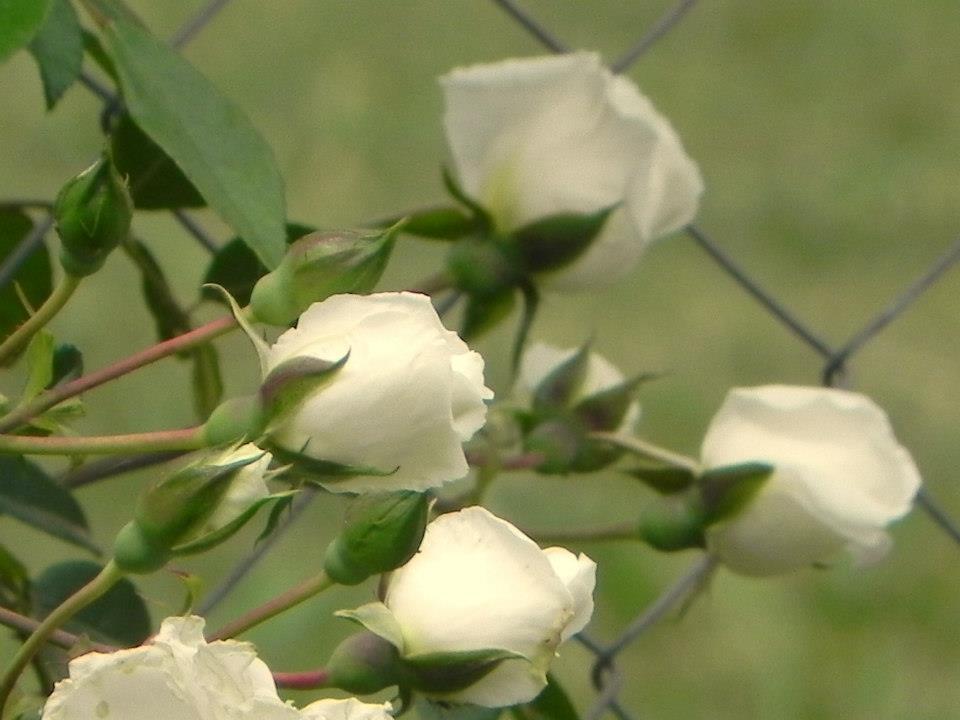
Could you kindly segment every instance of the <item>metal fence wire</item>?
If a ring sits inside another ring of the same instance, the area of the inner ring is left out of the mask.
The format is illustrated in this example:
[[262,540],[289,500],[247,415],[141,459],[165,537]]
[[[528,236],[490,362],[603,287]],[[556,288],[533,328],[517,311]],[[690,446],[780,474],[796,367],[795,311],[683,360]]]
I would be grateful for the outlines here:
[[[854,358],[896,319],[909,310],[924,293],[939,282],[960,259],[960,238],[955,239],[934,263],[838,347],[831,345],[753,277],[701,227],[691,224],[684,231],[702,251],[777,322],[788,328],[798,341],[814,350],[822,362],[820,377],[824,386],[849,386],[848,370]],[[584,633],[576,638],[595,658],[590,675],[597,694],[585,720],[598,720],[609,713],[621,720],[637,720],[637,715],[623,706],[619,697],[626,678],[617,665],[618,657],[639,635],[697,590],[713,568],[712,560],[704,558],[663,595],[643,610],[607,645]],[[656,42],[679,26],[684,17],[695,8],[698,0],[680,0],[671,6],[609,67],[614,73],[623,73],[640,61]],[[546,49],[558,53],[571,51],[569,46],[515,0],[490,0]],[[32,232],[0,264],[0,287],[8,284],[23,261],[40,246],[54,223],[48,212],[36,221]],[[214,20],[230,0],[211,0],[181,26],[171,37],[170,43],[179,49],[187,44]],[[276,533],[239,564],[223,584],[208,596],[200,612],[211,610],[271,547]],[[960,525],[921,487],[916,502],[932,521],[955,542],[960,543]],[[85,73],[80,78],[83,85],[103,101],[103,121],[108,126],[110,116],[121,109],[118,97],[91,76]],[[172,212],[182,228],[207,250],[214,253],[219,245],[189,213],[179,210]],[[299,510],[310,500],[309,492],[298,503]],[[294,512],[282,524],[287,526],[300,512]]]

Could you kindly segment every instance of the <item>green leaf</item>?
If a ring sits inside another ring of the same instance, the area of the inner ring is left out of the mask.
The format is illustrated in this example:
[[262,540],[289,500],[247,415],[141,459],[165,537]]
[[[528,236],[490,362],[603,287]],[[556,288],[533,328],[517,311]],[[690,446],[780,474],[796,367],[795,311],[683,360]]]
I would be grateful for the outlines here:
[[448,240],[455,240],[475,232],[479,229],[479,225],[475,217],[471,217],[456,207],[435,207],[418,211],[377,224],[386,228],[403,220],[402,233],[429,239]]
[[310,356],[298,356],[285,361],[273,368],[262,381],[259,392],[264,407],[268,414],[271,424],[278,422],[295,410],[310,396],[331,379],[348,361],[350,354],[349,349],[343,357],[335,361],[329,361]]
[[83,374],[83,357],[81,351],[75,346],[71,344],[59,344],[55,347],[52,363],[52,376],[47,389],[63,382],[67,382],[75,379]]
[[525,705],[514,707],[514,716],[519,720],[579,720],[579,716],[570,698],[554,675],[547,674],[547,687],[533,701]]
[[47,388],[53,380],[54,338],[52,334],[45,330],[40,330],[29,342],[25,355],[28,368],[28,375],[23,394],[23,402],[28,401],[34,398]]
[[[203,283],[222,286],[233,296],[239,305],[244,306],[249,304],[253,288],[257,282],[268,270],[247,245],[240,238],[233,238],[216,253],[204,277]],[[313,227],[295,223],[287,223],[286,228],[288,245],[303,236],[315,231]],[[210,288],[202,288],[202,298],[225,304],[222,294]]]
[[533,393],[532,403],[535,410],[554,410],[568,407],[572,399],[578,392],[585,380],[590,359],[591,341],[587,341],[575,353],[558,365],[538,384]]
[[438,693],[456,692],[470,686],[490,673],[502,662],[509,659],[527,659],[522,655],[509,650],[497,649],[430,653],[403,657],[404,664],[410,669],[414,677],[414,688],[427,692]]
[[602,230],[609,216],[616,206],[612,206],[590,214],[577,214],[567,213],[554,215],[541,219],[514,231],[512,238],[528,271],[535,273],[559,269],[572,262],[586,251]]
[[192,352],[192,382],[195,413],[200,420],[205,420],[221,402],[224,390],[221,374],[218,354],[214,346],[209,343],[195,348]]
[[461,337],[466,341],[472,340],[494,327],[503,319],[509,315],[516,303],[516,291],[512,288],[508,288],[500,292],[490,295],[472,295],[468,296],[463,315],[460,332]]
[[[145,245],[135,240],[130,240],[122,246],[141,273],[141,287],[147,307],[154,320],[159,340],[167,340],[189,331],[191,327],[189,316],[173,296],[172,291],[162,269]],[[190,352],[181,357],[190,357]]]
[[285,207],[283,183],[270,148],[240,109],[218,91],[216,87],[185,59],[159,40],[130,16],[116,0],[97,0],[89,4],[110,18],[100,17],[102,33],[117,70],[126,105],[135,121],[177,164],[214,210],[242,237],[268,268],[275,268],[282,259],[286,245],[284,237]]
[[641,374],[593,394],[580,400],[573,409],[575,416],[593,431],[613,431],[618,429],[623,422],[631,403],[635,400],[635,392],[640,385],[658,376],[655,374]]
[[[88,636],[96,642],[133,646],[141,644],[152,634],[151,622],[145,603],[129,580],[122,579],[100,598],[83,609],[64,625],[64,629],[75,634]],[[88,561],[70,561],[56,564],[46,569],[33,583],[34,615],[44,617],[76,591],[92,580],[103,569],[99,564]]]
[[300,452],[293,451],[274,445],[265,446],[279,462],[292,465],[291,472],[300,476],[307,482],[328,484],[360,475],[388,477],[398,470],[399,466],[388,470],[365,466],[354,466],[315,458]]
[[[52,292],[52,278],[49,252],[45,245],[39,248],[21,265],[12,282],[0,289],[0,340],[10,334],[28,318],[28,312],[23,306],[16,288],[17,286],[34,309],[40,306]],[[0,259],[9,256],[34,226],[29,217],[20,211],[0,210]]]
[[25,613],[30,611],[30,581],[25,566],[4,546],[0,545],[0,605]]
[[282,496],[270,509],[267,521],[262,532],[257,536],[256,543],[261,542],[271,535],[278,527],[284,512],[290,508],[293,502],[294,495],[292,493]]
[[687,489],[695,482],[696,476],[690,469],[673,466],[653,466],[647,467],[643,466],[625,470],[626,474],[640,480],[658,493],[668,495],[682,492]]
[[80,73],[82,66],[84,47],[82,32],[78,17],[69,0],[51,0],[46,19],[29,45],[29,49],[39,67],[47,108],[51,109],[76,80]]
[[705,510],[705,525],[713,524],[734,516],[747,505],[773,473],[774,466],[758,462],[748,462],[739,464],[715,468],[703,472],[698,480],[698,486]]
[[163,209],[204,207],[206,203],[201,195],[176,164],[155,142],[149,138],[127,114],[123,114],[113,128],[110,139],[114,162],[120,173],[128,178],[130,193],[136,209]]
[[99,554],[99,550],[90,536],[86,518],[81,508],[70,493],[54,481],[38,466],[21,457],[3,456],[0,460],[0,511],[36,529]]
[[106,52],[98,36],[86,29],[82,29],[82,34],[83,46],[86,53],[111,79],[115,83],[119,82],[117,76],[116,70],[112,60]]
[[261,508],[270,503],[294,495],[293,491],[268,495],[255,501],[241,513],[226,524],[210,532],[204,534],[181,545],[177,545],[171,549],[172,554],[179,556],[185,556],[204,552],[226,541],[240,530],[246,523],[250,521]]
[[402,630],[392,612],[382,602],[371,602],[351,610],[347,609],[336,611],[334,615],[354,622],[387,641],[402,652],[404,647]]
[[49,6],[49,0],[0,0],[0,62],[4,61],[14,52],[27,45],[34,37],[44,22]]
[[474,221],[480,230],[486,230],[493,227],[493,222],[491,217],[487,210],[466,194],[448,168],[441,167],[442,180],[445,188],[451,196],[474,214]]

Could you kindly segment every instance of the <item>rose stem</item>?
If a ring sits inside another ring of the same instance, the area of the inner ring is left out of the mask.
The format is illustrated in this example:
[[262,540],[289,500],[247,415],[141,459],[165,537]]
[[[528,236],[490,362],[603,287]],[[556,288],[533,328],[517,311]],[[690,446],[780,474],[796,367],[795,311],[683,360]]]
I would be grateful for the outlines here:
[[311,690],[326,687],[329,681],[329,673],[323,668],[313,670],[296,672],[274,672],[273,677],[277,687],[281,688],[299,690]]
[[336,583],[322,572],[304,581],[296,586],[236,619],[228,623],[208,638],[212,641],[233,637],[243,633],[261,623],[274,617],[282,612],[299,604],[315,596]]
[[689,470],[694,473],[699,473],[702,469],[699,462],[692,458],[660,447],[637,438],[616,433],[598,432],[593,432],[588,436],[593,439],[607,442],[629,451],[639,456],[659,461],[672,466]]
[[199,449],[208,446],[203,425],[190,428],[141,433],[80,437],[0,435],[0,453],[40,455],[63,455],[118,454]]
[[0,432],[8,432],[18,428],[39,414],[65,400],[120,377],[142,367],[176,353],[195,347],[215,338],[235,328],[237,323],[232,316],[224,316],[191,331],[149,347],[99,370],[45,391],[29,402],[15,409],[0,419]]
[[3,717],[3,709],[20,676],[40,648],[55,631],[78,612],[92,603],[107,592],[120,580],[124,577],[124,573],[116,566],[115,562],[111,560],[98,575],[68,598],[49,614],[36,628],[17,652],[0,682],[0,717]]
[[2,363],[19,350],[61,310],[77,288],[80,282],[80,278],[68,273],[63,277],[43,304],[0,345],[0,363]]

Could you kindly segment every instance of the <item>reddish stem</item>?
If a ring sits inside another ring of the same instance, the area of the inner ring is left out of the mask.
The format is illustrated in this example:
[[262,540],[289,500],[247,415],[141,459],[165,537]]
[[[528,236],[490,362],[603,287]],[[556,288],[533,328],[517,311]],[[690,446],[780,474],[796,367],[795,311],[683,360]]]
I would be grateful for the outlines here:
[[327,686],[329,682],[329,674],[325,669],[322,668],[313,670],[296,672],[273,672],[273,678],[278,688],[298,690],[308,690],[319,689]]
[[0,433],[6,433],[18,428],[48,409],[64,401],[158,360],[207,342],[233,328],[237,324],[233,316],[224,316],[184,334],[156,344],[101,369],[43,392],[30,402],[19,407],[0,419]]

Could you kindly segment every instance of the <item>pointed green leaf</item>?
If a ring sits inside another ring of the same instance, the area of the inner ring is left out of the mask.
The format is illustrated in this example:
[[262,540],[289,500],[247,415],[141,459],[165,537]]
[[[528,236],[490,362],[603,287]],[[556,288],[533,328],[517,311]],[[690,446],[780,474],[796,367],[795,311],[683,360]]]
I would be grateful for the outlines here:
[[520,361],[528,339],[530,330],[536,315],[540,299],[539,292],[532,283],[526,282],[520,286],[524,303],[523,310],[512,349],[511,364],[512,376],[516,376],[520,366]]
[[589,214],[563,213],[540,219],[513,232],[512,238],[529,272],[536,273],[559,269],[572,262],[585,252],[600,233],[611,213],[618,206],[614,205]]
[[500,321],[508,316],[516,304],[516,292],[512,287],[492,295],[468,295],[460,331],[461,338],[467,341],[472,340],[496,326]]
[[351,610],[339,610],[333,614],[351,620],[390,643],[402,653],[404,646],[402,630],[392,612],[382,602],[371,602]]
[[30,580],[25,566],[4,546],[0,546],[0,606],[10,608],[22,613],[30,613]]
[[657,374],[642,374],[595,393],[580,400],[573,409],[575,416],[593,431],[616,431],[623,422],[631,404],[636,398],[635,394],[638,387],[642,384],[657,377]]
[[587,341],[576,352],[557,366],[538,384],[533,393],[532,403],[535,410],[552,410],[569,407],[573,397],[577,395],[585,380],[589,364],[591,349],[591,342]]
[[476,218],[468,215],[456,207],[434,207],[418,211],[380,223],[381,226],[390,226],[400,221],[404,221],[402,233],[428,239],[447,240],[455,240],[475,232],[480,228]]
[[239,515],[223,526],[212,532],[203,535],[184,544],[175,546],[172,550],[172,555],[185,556],[204,552],[226,541],[240,530],[248,522],[252,519],[261,508],[270,503],[294,495],[294,491],[274,494],[259,499],[253,503]]
[[408,656],[403,656],[404,663],[411,672],[415,689],[433,693],[450,693],[465,689],[490,673],[502,662],[509,659],[527,660],[524,656],[512,651],[500,649],[453,652],[440,652]]
[[46,389],[53,381],[53,364],[55,348],[54,336],[46,330],[41,330],[32,337],[26,349],[25,357],[28,368],[28,375],[23,394],[22,402],[26,402],[34,398]]
[[645,467],[641,466],[624,471],[629,475],[640,480],[649,487],[661,494],[673,494],[682,492],[690,487],[696,481],[696,476],[690,469],[674,466],[655,466]]
[[309,397],[315,393],[337,373],[348,362],[350,354],[349,349],[344,356],[333,362],[310,356],[298,356],[285,361],[273,368],[262,381],[259,392],[264,407],[272,424],[282,421],[288,414],[294,411]]
[[48,10],[49,0],[0,0],[0,62],[4,61],[14,52],[27,45],[33,38],[42,26]]
[[0,456],[0,512],[8,515],[41,531],[99,554],[99,550],[91,538],[85,516],[81,508],[70,493],[54,481],[38,466],[20,457]]
[[202,208],[206,203],[201,195],[176,164],[156,143],[147,136],[127,114],[122,114],[111,132],[110,140],[114,161],[121,174],[128,178],[130,193],[136,208],[142,209]]
[[[79,612],[64,625],[64,629],[75,634],[89,636],[93,641],[130,646],[139,645],[153,633],[147,606],[130,580],[122,579],[103,596]],[[33,583],[34,614],[39,617],[44,617],[71,595],[94,578],[103,569],[99,564],[87,561],[70,561],[56,564],[46,569]]]
[[266,524],[263,530],[256,539],[256,543],[260,543],[272,534],[277,528],[284,512],[290,508],[295,494],[291,493],[283,496],[271,507]]
[[[52,289],[52,276],[49,252],[44,244],[22,263],[12,282],[0,289],[0,341],[7,336],[28,318],[28,311],[22,304],[17,287],[33,308],[38,308],[50,294]],[[31,231],[33,224],[29,217],[21,211],[0,209],[0,258],[5,258],[13,252],[18,245]]]
[[198,347],[192,351],[192,382],[195,413],[200,420],[206,420],[221,402],[224,390],[220,368],[219,357],[215,347],[209,343]]
[[272,151],[241,110],[222,95],[216,87],[185,59],[152,35],[126,12],[117,0],[96,0],[87,4],[96,7],[102,33],[118,74],[127,108],[142,130],[173,159],[211,207],[242,237],[269,269],[280,264],[285,248],[284,234],[285,204],[283,184]]
[[773,473],[774,466],[756,461],[739,464],[710,469],[701,474],[698,485],[705,509],[707,525],[719,522],[735,515],[747,505]]
[[102,71],[107,74],[114,83],[118,83],[116,69],[111,59],[105,50],[99,38],[96,34],[82,28],[82,35],[84,50],[87,55],[91,58]]
[[486,230],[493,227],[492,218],[486,209],[466,194],[448,168],[444,166],[441,168],[442,180],[445,188],[451,196],[474,214],[475,222],[480,230]]
[[321,482],[327,484],[359,475],[387,477],[395,473],[398,468],[382,469],[366,466],[354,466],[315,458],[300,452],[293,451],[271,444],[267,448],[279,462],[291,464],[291,472],[302,476],[306,482]]
[[76,13],[69,0],[50,0],[50,5],[45,21],[30,43],[29,48],[39,67],[47,108],[51,109],[78,77],[81,71],[84,48],[81,27]]

